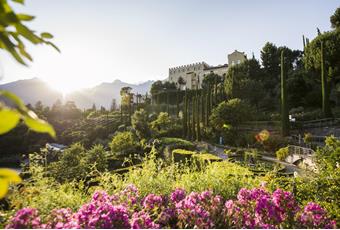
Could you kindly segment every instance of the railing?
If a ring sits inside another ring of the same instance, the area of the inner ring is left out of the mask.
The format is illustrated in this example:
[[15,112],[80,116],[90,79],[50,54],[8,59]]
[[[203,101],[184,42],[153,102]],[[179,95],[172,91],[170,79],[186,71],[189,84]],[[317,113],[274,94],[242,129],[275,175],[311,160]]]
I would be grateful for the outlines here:
[[292,145],[288,145],[288,151],[290,155],[292,154],[296,154],[306,156],[311,156],[315,154],[315,151],[313,149],[299,146]]
[[298,124],[303,128],[318,128],[332,126],[336,125],[340,123],[339,121],[340,119],[338,118],[327,118],[323,119],[314,120],[306,121],[297,121],[296,124]]

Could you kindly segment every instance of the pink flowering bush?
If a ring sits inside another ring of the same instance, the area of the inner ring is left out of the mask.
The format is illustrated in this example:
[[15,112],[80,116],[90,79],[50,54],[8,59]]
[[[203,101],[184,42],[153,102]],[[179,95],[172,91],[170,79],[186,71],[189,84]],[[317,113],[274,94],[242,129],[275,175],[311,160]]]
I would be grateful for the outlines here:
[[137,188],[130,184],[123,191],[110,195],[103,191],[98,191],[94,193],[90,202],[81,206],[78,211],[74,212],[69,209],[52,210],[49,216],[43,219],[39,215],[38,210],[31,208],[25,208],[18,211],[9,221],[7,228],[53,228],[57,229],[68,228],[130,228],[135,229],[148,228],[264,228],[336,228],[336,223],[328,217],[327,212],[317,204],[309,203],[304,208],[300,208],[292,194],[279,189],[271,193],[262,188],[246,189],[240,189],[236,200],[225,200],[220,196],[208,190],[200,193],[194,192],[187,194],[185,190],[178,188],[172,192],[169,196],[163,195],[149,194],[144,197],[139,197]]

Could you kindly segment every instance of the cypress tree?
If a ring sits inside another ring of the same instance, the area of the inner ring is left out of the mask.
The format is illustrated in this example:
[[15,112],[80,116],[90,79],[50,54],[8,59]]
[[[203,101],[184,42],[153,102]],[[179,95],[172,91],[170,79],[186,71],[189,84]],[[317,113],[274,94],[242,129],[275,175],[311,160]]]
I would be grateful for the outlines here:
[[180,116],[179,115],[179,96],[180,92],[181,91],[177,90],[176,95],[176,117]]
[[218,91],[217,84],[218,86],[217,80],[217,76],[214,76],[214,105],[218,104],[217,103],[217,97]]
[[206,90],[205,93],[205,124],[206,128],[208,126],[209,112],[209,94],[208,92],[210,91]]
[[196,121],[195,106],[196,108],[195,103],[195,96],[193,96],[191,101],[192,105],[192,140],[195,140],[196,132],[196,123],[195,123]]
[[329,99],[328,84],[327,77],[325,74],[325,69],[324,52],[323,41],[321,41],[321,75],[322,93],[322,109],[324,117],[331,117],[331,111],[329,103]]
[[204,93],[202,89],[200,92],[200,106],[201,116],[200,114],[201,121],[203,124],[204,126]]
[[287,98],[286,79],[286,74],[284,66],[284,50],[282,50],[281,53],[281,121],[282,131],[282,135],[285,136],[289,135],[289,122],[288,111]]
[[191,127],[192,129],[190,121],[191,118],[190,113],[191,115],[190,110],[190,98],[191,96],[188,91],[187,98],[187,109],[188,107],[187,114],[187,139],[190,139],[191,137],[192,132],[191,131]]
[[303,36],[303,50],[304,50],[306,46],[306,42],[304,34]]
[[199,141],[201,140],[200,129],[200,108],[199,110],[200,104],[200,95],[199,97],[198,93],[195,94],[197,95],[196,98],[196,124],[197,128],[196,135],[196,140]]
[[187,96],[187,90],[185,90],[184,102],[183,117],[183,136],[186,137],[187,137],[187,115],[188,111]]
[[166,100],[167,108],[167,112],[170,116],[169,111],[169,93],[167,90],[166,94],[166,98],[167,102]]

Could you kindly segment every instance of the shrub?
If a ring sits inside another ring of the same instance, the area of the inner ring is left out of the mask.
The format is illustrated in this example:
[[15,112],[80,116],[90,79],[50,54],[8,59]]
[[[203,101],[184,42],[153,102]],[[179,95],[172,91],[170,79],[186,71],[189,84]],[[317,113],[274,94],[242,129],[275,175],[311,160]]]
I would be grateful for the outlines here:
[[192,150],[196,147],[195,146],[192,142],[179,138],[168,137],[164,137],[160,139],[162,144],[164,145],[168,145],[172,147],[173,148],[181,149]]
[[280,149],[276,151],[276,158],[279,160],[284,161],[287,157],[289,155],[288,146],[286,147],[280,148]]
[[120,156],[125,156],[129,154],[135,153],[138,149],[139,147],[139,143],[133,133],[129,131],[124,131],[126,132],[120,132],[116,134],[113,138],[111,144],[110,142],[110,147],[113,154]]
[[131,123],[132,127],[136,130],[137,136],[141,139],[150,137],[150,129],[148,123],[148,116],[147,112],[143,109],[139,109],[141,110],[137,110],[133,115],[131,119]]
[[92,228],[196,228],[297,228],[336,228],[336,222],[329,217],[327,212],[316,203],[308,203],[302,210],[291,193],[278,189],[271,193],[261,188],[257,188],[250,190],[244,188],[240,189],[235,200],[225,200],[217,193],[210,190],[188,193],[179,187],[168,195],[157,195],[152,193],[142,196],[134,185],[129,185],[123,190],[112,195],[108,194],[104,191],[96,191],[93,195],[91,201],[83,205],[74,213],[69,209],[52,210],[47,218],[40,218],[39,213],[36,209],[26,208],[18,211],[9,221],[7,228]]
[[86,150],[81,144],[78,143],[71,145],[71,146],[60,153],[59,160],[50,164],[47,169],[50,174],[59,181],[67,181],[85,179],[91,172],[95,170],[102,171],[106,170],[108,166],[107,159],[107,155],[102,145],[97,145],[93,147],[89,150]]
[[182,163],[191,161],[193,155],[197,153],[196,152],[182,149],[176,149],[172,151],[172,154],[174,162],[182,162]]
[[156,120],[152,121],[150,124],[151,130],[154,137],[176,136],[181,136],[182,129],[182,125],[179,125],[179,120],[173,119],[169,114],[164,112],[160,112]]
[[223,160],[223,159],[215,155],[208,153],[197,153],[199,154],[194,154],[192,157],[199,161],[201,161],[207,163],[218,162]]

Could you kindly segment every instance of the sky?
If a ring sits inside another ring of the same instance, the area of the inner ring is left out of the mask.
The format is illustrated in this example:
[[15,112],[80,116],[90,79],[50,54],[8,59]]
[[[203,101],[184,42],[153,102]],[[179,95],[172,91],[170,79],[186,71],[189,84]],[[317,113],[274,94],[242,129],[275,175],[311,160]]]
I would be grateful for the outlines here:
[[340,4],[339,0],[239,0],[235,1],[223,0],[64,0],[26,0],[25,5],[11,4],[18,13],[26,13],[36,16],[35,20],[26,24],[32,29],[38,32],[47,31],[54,35],[53,41],[61,50],[61,54],[47,46],[37,46],[27,45],[28,50],[35,61],[27,67],[21,66],[4,52],[0,50],[0,84],[17,80],[37,77],[47,82],[57,89],[66,92],[82,88],[92,87],[103,82],[113,82],[116,78],[129,83],[139,83],[149,80],[162,80],[168,77],[168,68],[203,61],[211,65],[227,64],[227,55],[235,50],[245,52],[250,58],[254,52],[256,58],[260,59],[260,50],[267,41],[271,42],[279,46],[284,45],[294,49],[302,49],[302,34],[312,39],[317,33],[317,27],[322,31],[330,30],[329,18]]

